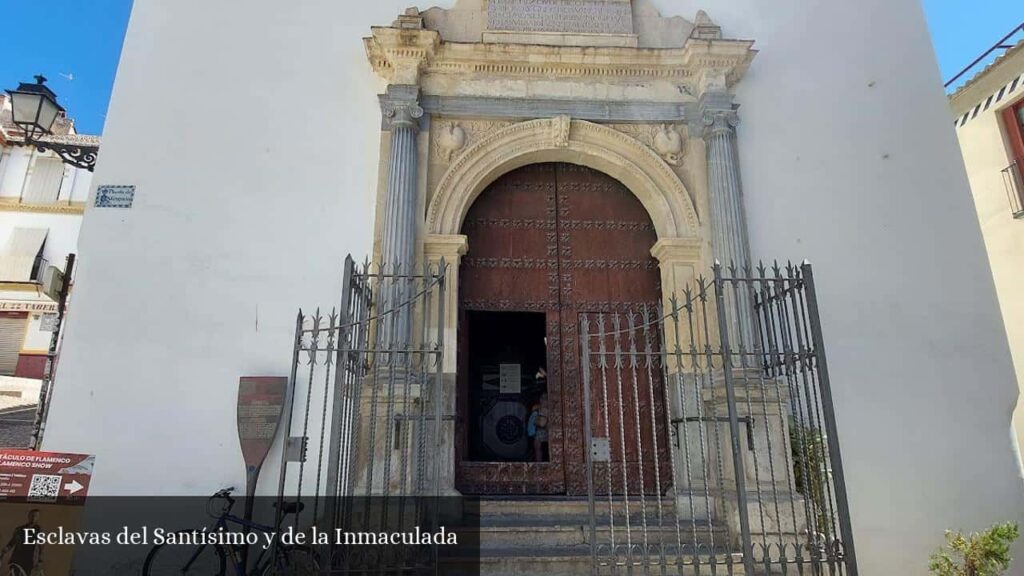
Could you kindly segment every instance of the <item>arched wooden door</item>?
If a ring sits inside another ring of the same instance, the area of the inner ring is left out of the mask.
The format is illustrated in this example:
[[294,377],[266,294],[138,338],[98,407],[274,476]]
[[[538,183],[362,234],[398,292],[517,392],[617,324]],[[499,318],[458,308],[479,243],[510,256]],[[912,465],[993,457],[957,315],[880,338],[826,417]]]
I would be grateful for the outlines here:
[[[456,472],[456,487],[466,494],[586,494],[582,393],[579,362],[578,319],[581,312],[621,312],[660,301],[660,276],[656,260],[649,253],[657,238],[649,215],[634,195],[615,179],[591,169],[569,164],[534,164],[510,172],[489,186],[473,204],[462,226],[470,248],[460,267],[459,303],[460,331]],[[628,446],[652,445],[652,434],[658,434],[660,451],[667,447],[664,426],[642,429],[638,440],[632,422],[619,419],[616,414],[650,413],[645,400],[634,406],[626,394],[621,411],[613,409],[610,422],[594,421],[594,436],[603,436],[606,424],[629,435]],[[539,461],[532,453],[522,454],[522,438],[530,408],[540,393],[546,393],[543,411],[548,420],[548,450]],[[659,387],[654,408],[658,422],[665,422]],[[663,386],[659,373],[649,382],[639,382],[639,387]],[[540,368],[547,370],[546,380],[537,377]],[[517,365],[522,384],[514,383]]]

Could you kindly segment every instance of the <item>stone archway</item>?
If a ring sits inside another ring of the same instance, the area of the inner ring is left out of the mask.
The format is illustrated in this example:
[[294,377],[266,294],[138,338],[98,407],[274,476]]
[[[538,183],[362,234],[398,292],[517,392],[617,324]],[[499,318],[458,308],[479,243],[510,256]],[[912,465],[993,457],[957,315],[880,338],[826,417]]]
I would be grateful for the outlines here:
[[665,162],[648,147],[628,135],[598,124],[561,117],[528,121],[507,127],[485,137],[462,152],[452,163],[442,178],[428,205],[425,226],[427,235],[449,236],[458,234],[466,213],[478,195],[499,176],[524,165],[543,162],[565,162],[587,166],[617,179],[636,195],[652,218],[659,240],[686,240],[699,241],[701,224],[691,196],[679,178]]
[[[469,250],[467,239],[460,232],[466,213],[483,190],[502,175],[525,165],[546,162],[564,162],[589,167],[618,180],[635,195],[649,214],[658,238],[651,252],[660,264],[662,291],[666,296],[689,284],[708,261],[710,250],[704,223],[696,210],[693,198],[677,174],[652,149],[629,135],[596,123],[561,116],[525,121],[494,131],[460,152],[452,161],[428,200],[423,229],[422,253],[424,261],[435,265],[443,258],[448,264],[448,303],[443,321],[446,350],[457,349],[457,317],[458,271],[461,258]],[[455,354],[447,354],[444,361],[446,372],[454,373],[456,368]]]
[[[448,264],[445,316],[441,321],[444,335],[444,370],[447,380],[446,404],[451,414],[456,412],[454,389],[458,364],[459,321],[458,316],[459,272],[461,260],[470,248],[461,231],[467,212],[481,193],[501,176],[526,165],[549,162],[563,162],[592,168],[621,182],[639,201],[650,217],[658,240],[651,252],[659,263],[662,293],[666,297],[689,283],[704,265],[709,249],[705,230],[692,197],[676,173],[652,149],[629,135],[599,124],[562,116],[521,122],[490,133],[462,151],[453,160],[429,197],[423,228],[423,256],[425,261],[436,264],[443,258]],[[454,459],[445,464],[445,486],[454,487]],[[448,428],[444,437],[454,439],[454,429]]]

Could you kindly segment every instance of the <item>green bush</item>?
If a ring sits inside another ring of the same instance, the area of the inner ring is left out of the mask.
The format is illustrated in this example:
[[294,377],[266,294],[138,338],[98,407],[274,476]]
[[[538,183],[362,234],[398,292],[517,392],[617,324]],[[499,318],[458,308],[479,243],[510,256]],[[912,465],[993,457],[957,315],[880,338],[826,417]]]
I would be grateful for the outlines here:
[[1004,524],[998,524],[981,533],[971,533],[968,537],[959,532],[946,531],[946,546],[933,554],[929,566],[931,572],[937,576],[999,576],[1009,568],[1011,560],[1009,551],[1011,544],[1019,537],[1019,529],[1016,523],[1009,522]]
[[813,428],[801,425],[794,419],[790,417],[790,444],[795,486],[798,493],[809,499],[814,512],[817,531],[827,540],[831,537],[829,507],[825,488],[828,481],[825,440],[821,433]]

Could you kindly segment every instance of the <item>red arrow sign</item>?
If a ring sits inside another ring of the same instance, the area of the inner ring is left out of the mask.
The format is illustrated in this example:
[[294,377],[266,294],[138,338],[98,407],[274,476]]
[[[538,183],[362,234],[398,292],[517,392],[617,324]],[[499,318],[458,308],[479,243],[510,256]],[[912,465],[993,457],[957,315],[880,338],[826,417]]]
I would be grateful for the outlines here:
[[25,450],[0,449],[0,500],[16,500],[45,503],[82,504],[87,493],[96,457],[90,455],[44,452]]

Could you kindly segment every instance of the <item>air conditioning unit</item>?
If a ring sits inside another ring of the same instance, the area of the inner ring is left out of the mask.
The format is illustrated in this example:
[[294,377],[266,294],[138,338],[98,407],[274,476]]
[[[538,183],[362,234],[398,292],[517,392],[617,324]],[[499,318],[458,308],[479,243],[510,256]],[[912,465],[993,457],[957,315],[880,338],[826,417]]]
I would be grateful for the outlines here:
[[61,270],[54,266],[48,266],[42,274],[42,285],[43,293],[52,300],[56,302],[60,300],[60,295],[64,282],[64,274]]

